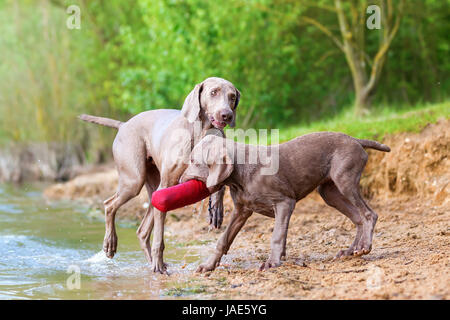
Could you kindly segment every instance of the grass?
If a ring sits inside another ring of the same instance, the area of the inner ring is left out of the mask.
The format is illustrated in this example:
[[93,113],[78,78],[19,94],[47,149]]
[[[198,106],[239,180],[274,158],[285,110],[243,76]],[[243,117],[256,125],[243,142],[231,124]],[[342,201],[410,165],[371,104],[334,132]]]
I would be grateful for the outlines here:
[[193,280],[190,280],[185,283],[183,282],[173,282],[169,284],[170,287],[164,290],[162,294],[164,296],[180,297],[187,296],[195,295],[199,294],[206,293],[206,286],[194,283],[195,282],[197,282]]
[[180,242],[176,244],[175,243],[175,247],[181,248],[185,247],[194,246],[198,246],[205,245],[211,242],[211,240],[200,240],[196,239],[186,242]]
[[440,118],[450,118],[450,101],[441,103],[425,105],[419,105],[407,108],[377,107],[372,110],[370,114],[361,118],[356,117],[350,109],[332,119],[315,122],[309,125],[301,126],[296,126],[280,129],[280,143],[308,133],[320,131],[329,131],[342,132],[358,138],[373,139],[377,139],[382,140],[386,134],[392,134],[402,132],[418,132],[425,126],[430,123],[434,123]]

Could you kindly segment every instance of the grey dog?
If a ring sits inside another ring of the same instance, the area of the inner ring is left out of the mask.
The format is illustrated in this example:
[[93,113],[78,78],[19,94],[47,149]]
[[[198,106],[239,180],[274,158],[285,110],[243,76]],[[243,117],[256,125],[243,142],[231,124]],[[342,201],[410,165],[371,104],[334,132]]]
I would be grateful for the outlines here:
[[[181,178],[181,182],[193,179],[203,180],[212,192],[226,185],[230,187],[230,193],[235,207],[229,224],[219,240],[214,254],[203,264],[198,267],[197,272],[213,271],[219,264],[222,256],[227,253],[235,237],[252,213],[256,212],[276,219],[271,241],[271,253],[266,262],[261,265],[260,270],[279,266],[286,249],[286,240],[289,221],[297,201],[303,198],[316,188],[325,202],[347,216],[356,226],[356,238],[348,249],[340,251],[336,257],[367,254],[371,251],[373,232],[378,216],[366,203],[360,193],[359,187],[360,177],[368,159],[365,147],[387,152],[391,151],[389,147],[375,141],[357,139],[341,133],[327,132],[320,132],[305,135],[275,146],[258,146],[239,143],[213,135],[206,136],[194,148],[191,155],[191,162]],[[267,154],[269,159],[278,159],[278,171],[273,174],[266,174],[269,162],[263,163],[259,157],[253,164],[248,161],[254,154]],[[237,161],[237,155],[245,155],[245,161]]]
[[[201,83],[196,85],[186,98],[181,111],[172,109],[162,109],[143,112],[124,122],[111,119],[81,114],[80,119],[118,129],[112,148],[115,163],[119,176],[117,192],[111,197],[104,201],[105,209],[105,222],[106,230],[103,245],[103,249],[109,258],[113,257],[117,249],[117,237],[115,227],[115,215],[118,209],[129,200],[138,195],[145,184],[150,199],[154,191],[176,185],[187,166],[192,148],[210,129],[215,128],[221,132],[227,124],[233,127],[235,123],[236,111],[240,98],[240,93],[230,81],[213,77],[205,80]],[[158,210],[150,205],[137,231],[137,235],[145,255],[154,272],[166,273],[166,266],[163,261],[164,239],[164,224],[166,213]],[[222,216],[224,190],[220,190],[211,196],[213,210],[216,216]],[[154,225],[154,232],[152,246],[150,246],[150,236]]]

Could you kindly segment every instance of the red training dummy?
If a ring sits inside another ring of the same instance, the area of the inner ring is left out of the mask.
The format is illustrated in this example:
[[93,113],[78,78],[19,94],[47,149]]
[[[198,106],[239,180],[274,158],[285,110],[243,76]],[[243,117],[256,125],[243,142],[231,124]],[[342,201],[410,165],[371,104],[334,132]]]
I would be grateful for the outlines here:
[[151,202],[154,207],[163,212],[166,212],[192,204],[197,202],[209,196],[210,193],[204,182],[197,180],[190,180],[186,182],[167,188],[156,191],[152,194]]

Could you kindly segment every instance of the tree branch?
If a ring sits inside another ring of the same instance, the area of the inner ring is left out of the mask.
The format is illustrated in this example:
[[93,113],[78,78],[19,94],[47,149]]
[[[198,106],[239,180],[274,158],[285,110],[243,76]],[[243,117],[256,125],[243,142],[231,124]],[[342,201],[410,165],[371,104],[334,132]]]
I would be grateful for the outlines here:
[[50,0],[50,3],[57,7],[61,8],[66,9],[66,5],[65,7],[64,4],[57,0]]
[[315,63],[315,65],[319,65],[326,59],[330,56],[334,54],[339,53],[339,51],[335,49],[331,50],[330,50],[322,55]]
[[321,9],[327,10],[332,12],[336,12],[336,9],[334,7],[326,5],[320,4],[318,4],[314,2],[308,3],[310,2],[305,2],[306,6],[313,7],[315,7]]
[[334,36],[330,29],[329,29],[322,24],[316,20],[312,18],[304,16],[300,17],[307,23],[311,24],[315,26],[321,31],[329,37],[330,37],[333,42],[338,46],[338,48],[344,52],[345,52],[343,44]]
[[[386,36],[376,55],[375,56],[373,64],[371,70],[370,78],[365,88],[366,92],[370,92],[375,85],[381,69],[383,65],[385,60],[386,54],[399,28],[402,16],[403,6],[404,0],[403,0],[399,6],[398,13],[395,22],[394,26],[391,31],[387,30],[385,32]],[[389,28],[388,25],[384,27]]]

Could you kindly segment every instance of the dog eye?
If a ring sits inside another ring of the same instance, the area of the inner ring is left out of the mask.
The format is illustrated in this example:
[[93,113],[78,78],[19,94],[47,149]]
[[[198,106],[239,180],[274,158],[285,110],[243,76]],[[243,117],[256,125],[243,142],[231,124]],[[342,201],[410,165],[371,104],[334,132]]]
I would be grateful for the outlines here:
[[212,92],[211,90],[211,95],[214,96],[218,93],[216,92],[218,91],[214,90]]

